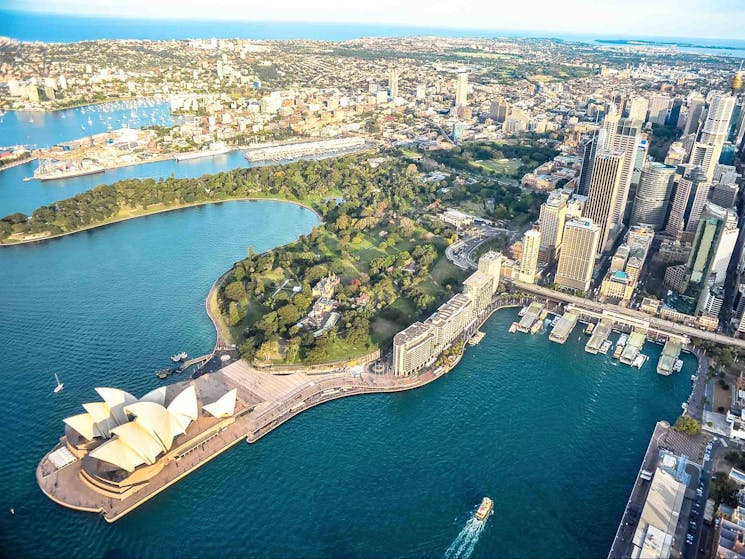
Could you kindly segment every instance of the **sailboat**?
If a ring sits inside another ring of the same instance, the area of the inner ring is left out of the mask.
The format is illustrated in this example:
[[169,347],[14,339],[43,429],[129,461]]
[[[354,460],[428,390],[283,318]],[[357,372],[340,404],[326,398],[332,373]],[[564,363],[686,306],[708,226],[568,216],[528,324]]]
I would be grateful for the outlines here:
[[54,373],[55,379],[57,383],[56,387],[54,389],[54,393],[58,393],[63,389],[64,385],[65,384],[61,383],[58,377],[57,373]]

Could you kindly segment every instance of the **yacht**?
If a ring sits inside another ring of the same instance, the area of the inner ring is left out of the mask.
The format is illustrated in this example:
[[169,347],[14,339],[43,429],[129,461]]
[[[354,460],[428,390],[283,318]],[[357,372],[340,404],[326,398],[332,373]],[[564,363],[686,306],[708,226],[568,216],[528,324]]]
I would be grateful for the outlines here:
[[55,378],[56,382],[57,383],[55,388],[54,389],[54,393],[58,393],[64,388],[64,384],[60,382],[57,373],[54,373]]
[[181,352],[171,356],[171,360],[174,362],[178,362],[183,361],[187,359],[188,355],[186,352]]

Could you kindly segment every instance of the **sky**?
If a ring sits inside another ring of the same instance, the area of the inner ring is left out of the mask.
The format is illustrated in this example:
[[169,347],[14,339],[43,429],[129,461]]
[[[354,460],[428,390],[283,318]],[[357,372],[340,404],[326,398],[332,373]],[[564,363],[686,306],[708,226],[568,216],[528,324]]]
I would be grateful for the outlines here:
[[26,12],[54,13],[103,17],[118,17],[158,19],[273,21],[328,23],[360,23],[472,29],[590,33],[628,37],[638,36],[703,37],[745,39],[741,23],[745,21],[745,0],[524,0],[350,0],[200,0],[0,0],[0,8]]

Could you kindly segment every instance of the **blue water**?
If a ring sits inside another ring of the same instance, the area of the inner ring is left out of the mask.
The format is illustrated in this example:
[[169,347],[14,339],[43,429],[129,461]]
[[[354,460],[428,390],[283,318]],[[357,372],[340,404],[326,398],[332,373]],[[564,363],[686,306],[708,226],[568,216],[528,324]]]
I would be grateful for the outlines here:
[[[225,557],[441,557],[463,529],[476,504],[485,494],[495,499],[495,512],[474,543],[474,557],[598,557],[606,554],[656,420],[676,418],[689,389],[695,361],[687,355],[682,373],[664,378],[653,372],[660,347],[647,344],[650,363],[640,370],[618,365],[607,356],[590,356],[582,350],[587,337],[576,333],[565,346],[550,343],[545,333],[533,336],[506,333],[515,311],[500,311],[486,325],[487,338],[468,352],[456,371],[428,386],[408,393],[353,397],[307,411],[253,445],[237,446],[112,526],[95,515],[66,510],[45,498],[36,485],[33,468],[62,432],[61,417],[79,412],[81,403],[94,399],[93,386],[121,386],[139,395],[159,385],[152,371],[180,349],[196,355],[211,349],[215,334],[204,312],[203,299],[213,279],[249,249],[262,250],[307,232],[316,222],[315,215],[297,206],[270,202],[231,202],[152,216],[40,244],[0,249],[0,337],[3,341],[3,388],[6,408],[0,436],[0,550],[11,556]],[[52,395],[55,370],[66,384],[63,393]]]
[[[41,205],[47,205],[90,189],[100,184],[110,184],[124,179],[141,178],[165,178],[172,176],[179,178],[189,178],[250,166],[240,151],[235,151],[227,154],[178,162],[170,160],[108,170],[100,174],[44,182],[36,181],[24,182],[24,178],[32,176],[38,163],[34,161],[0,171],[0,217],[16,212],[30,213]],[[124,125],[135,127],[151,124],[154,120],[160,124],[170,125],[173,120],[167,103],[146,101],[133,104],[111,103],[48,113],[9,112],[0,119],[0,145],[34,144],[40,146],[49,146],[57,143],[82,137],[85,133],[95,134],[107,131],[107,123],[112,123],[115,129]],[[86,132],[81,131],[81,126],[86,126]]]
[[739,56],[745,55],[745,40],[711,39],[659,38],[635,35],[606,37],[588,33],[576,33],[552,30],[543,30],[467,29],[404,25],[372,24],[343,24],[288,22],[257,22],[222,20],[201,21],[179,20],[155,20],[124,18],[92,17],[24,12],[11,10],[0,10],[0,34],[24,41],[67,42],[102,39],[138,39],[161,40],[217,37],[274,40],[304,39],[311,40],[342,41],[364,37],[443,36],[452,37],[546,37],[590,43],[599,38],[618,38],[652,40],[668,40],[699,43],[707,45],[730,46],[731,50],[704,50],[703,53],[724,54]]
[[50,112],[38,112],[10,111],[0,118],[0,146],[27,145],[40,148],[51,146],[60,142],[72,140],[124,127],[139,128],[150,125],[172,126],[173,122],[169,104],[163,101],[145,100],[134,100],[125,102],[113,102]]

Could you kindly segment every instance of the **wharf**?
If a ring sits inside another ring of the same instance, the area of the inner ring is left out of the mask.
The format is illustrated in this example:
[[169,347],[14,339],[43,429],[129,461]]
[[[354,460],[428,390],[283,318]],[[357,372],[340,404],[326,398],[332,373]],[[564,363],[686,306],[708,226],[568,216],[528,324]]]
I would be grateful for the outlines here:
[[599,352],[602,345],[608,338],[612,329],[612,322],[608,320],[604,319],[598,323],[594,329],[591,337],[585,347],[585,351],[592,354],[596,354]]
[[518,331],[526,333],[530,332],[532,327],[536,321],[540,319],[541,314],[544,309],[544,305],[537,302],[532,302],[520,320],[517,327]]
[[552,330],[549,336],[550,340],[561,344],[565,343],[575,327],[579,318],[576,314],[566,311],[560,320]]
[[665,344],[657,366],[657,373],[664,375],[670,375],[674,370],[675,364],[679,357],[682,350],[682,344],[680,341],[670,338]]
[[645,335],[639,332],[632,332],[629,337],[627,342],[620,357],[620,361],[625,364],[629,365],[633,364],[635,360],[640,353],[645,341]]

